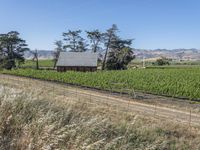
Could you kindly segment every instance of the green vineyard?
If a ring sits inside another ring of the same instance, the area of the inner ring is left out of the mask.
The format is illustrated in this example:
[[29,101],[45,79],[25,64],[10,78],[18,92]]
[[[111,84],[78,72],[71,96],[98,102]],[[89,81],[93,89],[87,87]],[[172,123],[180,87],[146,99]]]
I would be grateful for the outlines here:
[[200,68],[191,68],[189,69],[140,69],[121,71],[100,71],[92,73],[90,72],[85,73],[77,72],[72,72],[60,73],[55,71],[39,70],[25,69],[21,69],[9,71],[0,71],[3,73],[22,76],[30,77],[66,83],[96,88],[104,90],[108,90],[119,91],[125,89],[133,89],[139,91],[162,95],[170,96],[175,97],[183,97],[185,98],[199,100],[200,96]]

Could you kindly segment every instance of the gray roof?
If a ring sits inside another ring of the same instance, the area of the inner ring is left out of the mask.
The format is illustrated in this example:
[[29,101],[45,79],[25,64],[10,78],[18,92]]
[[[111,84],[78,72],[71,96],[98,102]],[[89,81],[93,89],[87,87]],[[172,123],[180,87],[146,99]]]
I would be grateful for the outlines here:
[[57,66],[81,66],[96,67],[97,65],[97,53],[85,52],[61,52],[57,63]]

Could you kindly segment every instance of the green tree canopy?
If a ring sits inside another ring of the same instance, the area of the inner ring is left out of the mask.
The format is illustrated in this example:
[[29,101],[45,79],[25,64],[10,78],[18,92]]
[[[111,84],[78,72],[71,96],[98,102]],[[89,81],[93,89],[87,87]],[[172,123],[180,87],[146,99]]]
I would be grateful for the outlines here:
[[120,38],[117,36],[117,32],[119,31],[117,25],[113,24],[112,27],[107,30],[104,34],[104,38],[105,54],[103,60],[102,66],[102,70],[104,70],[106,67],[107,56],[109,52],[111,46],[111,42],[112,44],[116,39]]
[[23,63],[25,59],[24,56],[24,52],[28,50],[26,42],[21,38],[19,36],[20,34],[16,31],[12,31],[5,34],[0,34],[0,57],[1,67],[5,68],[6,69],[11,69],[15,67],[16,67],[16,62],[21,63],[22,61]]
[[64,48],[65,50],[73,52],[83,52],[87,50],[87,46],[88,46],[86,42],[85,43],[85,39],[80,36],[80,35],[82,31],[81,30],[71,31],[73,30],[68,30],[68,32],[64,32],[63,35],[65,43]]
[[102,44],[104,38],[104,34],[102,33],[97,29],[96,30],[90,31],[86,31],[88,39],[89,39],[91,44],[90,44],[92,49],[92,53],[93,52],[95,53],[101,49],[100,45]]
[[162,66],[165,65],[170,65],[170,59],[169,59],[165,57],[160,57],[162,58],[157,59],[155,63],[152,64]]
[[133,52],[133,49],[130,47],[132,43],[132,40],[128,40],[116,39],[115,40],[111,42],[110,47],[110,52],[109,50],[108,57],[106,63],[106,68],[109,70],[122,70],[127,69],[127,65],[135,58],[135,56]]

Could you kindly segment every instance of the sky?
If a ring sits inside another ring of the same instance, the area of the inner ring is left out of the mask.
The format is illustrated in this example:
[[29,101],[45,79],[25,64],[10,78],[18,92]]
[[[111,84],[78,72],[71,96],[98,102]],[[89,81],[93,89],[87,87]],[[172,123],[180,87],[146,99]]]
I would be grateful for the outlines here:
[[12,30],[19,32],[22,38],[26,40],[31,49],[39,49],[50,50],[54,49],[54,42],[57,40],[63,40],[62,33],[69,29],[73,30],[82,29],[83,31],[97,29],[104,31],[112,26],[112,24],[116,24],[120,30],[119,35],[126,39],[135,39],[133,43],[133,48],[150,49],[155,49],[159,48],[163,49],[190,48],[200,48],[200,0],[0,0],[0,33],[6,33]]

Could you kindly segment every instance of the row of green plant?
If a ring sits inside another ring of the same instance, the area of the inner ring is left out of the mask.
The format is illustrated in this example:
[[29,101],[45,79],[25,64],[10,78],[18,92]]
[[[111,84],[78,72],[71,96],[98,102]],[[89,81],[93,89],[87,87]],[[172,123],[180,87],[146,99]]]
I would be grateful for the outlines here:
[[[45,60],[39,60],[39,66],[42,67],[48,67],[53,68],[54,64],[53,60],[49,59]],[[24,64],[21,65],[21,67],[25,67],[34,68],[36,67],[35,63],[36,64],[33,60],[25,60]]]
[[174,97],[185,97],[189,99],[200,99],[200,68],[191,68],[189,69],[139,69],[120,71],[101,71],[92,73],[92,72],[83,73],[79,72],[70,72],[62,73],[54,71],[41,70],[21,69],[9,71],[7,70],[2,71],[2,73],[30,77],[48,80],[74,84],[84,86],[97,88],[105,90],[119,90],[132,89],[162,95],[166,95]]
[[193,69],[198,68],[196,69],[200,68],[200,65],[166,65],[164,66],[148,66],[145,68],[150,69],[190,69],[195,68]]

